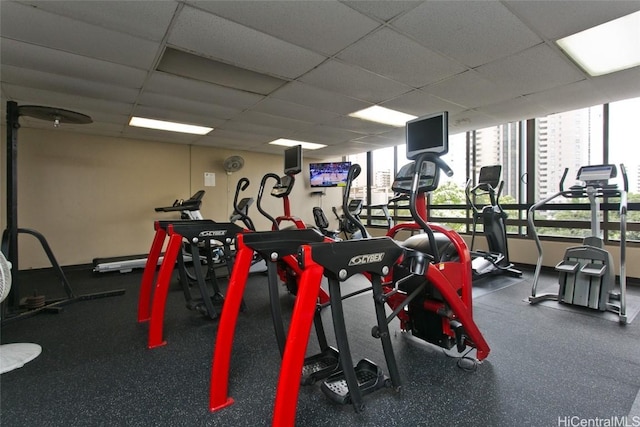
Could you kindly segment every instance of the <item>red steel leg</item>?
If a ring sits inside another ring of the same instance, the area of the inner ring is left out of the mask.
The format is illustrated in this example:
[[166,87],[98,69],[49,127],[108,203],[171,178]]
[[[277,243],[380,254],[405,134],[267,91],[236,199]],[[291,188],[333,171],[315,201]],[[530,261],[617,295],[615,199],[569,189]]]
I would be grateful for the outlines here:
[[165,308],[169,285],[178,255],[180,252],[182,244],[182,236],[174,233],[170,233],[169,243],[168,243],[164,258],[159,271],[154,293],[152,307],[149,329],[148,348],[153,348],[165,345],[167,341],[163,341],[163,327]]
[[151,297],[153,285],[153,281],[157,267],[158,260],[166,237],[166,231],[159,227],[158,223],[155,223],[155,227],[156,231],[149,254],[147,259],[142,277],[138,305],[138,322],[145,322],[149,320],[151,315]]
[[233,399],[228,396],[228,385],[231,354],[237,319],[239,313],[246,284],[254,252],[251,248],[244,245],[242,235],[238,235],[236,243],[237,251],[236,258],[227,289],[219,323],[212,363],[209,407],[212,412],[217,411],[233,404]]
[[276,392],[275,406],[272,426],[282,427],[294,426],[303,364],[312,324],[324,269],[319,265],[313,262],[310,257],[310,250],[304,250],[304,263],[305,267],[300,278],[298,293],[296,298],[281,366],[279,380]]

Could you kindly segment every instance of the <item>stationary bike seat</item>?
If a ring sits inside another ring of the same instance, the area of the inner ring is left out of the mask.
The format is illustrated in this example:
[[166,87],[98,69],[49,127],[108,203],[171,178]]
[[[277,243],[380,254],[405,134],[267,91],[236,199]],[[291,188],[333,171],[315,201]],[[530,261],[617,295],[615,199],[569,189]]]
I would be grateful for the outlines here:
[[[440,261],[451,261],[457,259],[458,255],[454,245],[452,243],[448,237],[441,233],[433,232],[440,257]],[[404,247],[428,254],[433,255],[431,248],[431,243],[428,235],[423,233],[411,236],[401,243]]]

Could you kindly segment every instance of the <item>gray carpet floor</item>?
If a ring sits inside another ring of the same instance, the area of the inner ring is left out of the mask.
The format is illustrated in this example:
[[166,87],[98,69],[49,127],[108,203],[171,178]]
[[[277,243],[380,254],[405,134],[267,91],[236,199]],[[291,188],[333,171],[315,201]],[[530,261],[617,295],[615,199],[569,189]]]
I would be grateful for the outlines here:
[[[21,368],[0,376],[0,422],[2,426],[270,426],[279,360],[269,313],[265,275],[251,275],[245,298],[247,310],[239,316],[230,377],[230,393],[236,404],[214,414],[208,411],[210,366],[218,324],[186,309],[182,293],[175,284],[168,296],[165,329],[166,346],[152,350],[146,349],[147,325],[136,323],[137,296],[141,272],[97,274],[77,267],[66,272],[77,293],[124,288],[125,295],[70,304],[57,314],[45,313],[2,326],[1,343],[32,342],[42,345],[42,355]],[[531,288],[531,273],[526,271],[522,279],[498,277],[481,281],[474,288],[474,317],[491,348],[490,356],[473,371],[459,369],[455,352],[447,353],[399,331],[397,320],[392,323],[393,343],[404,382],[400,394],[385,388],[365,397],[366,411],[356,414],[351,406],[333,403],[322,394],[317,384],[301,388],[297,412],[298,426],[548,426],[569,425],[570,420],[623,419],[640,421],[640,320],[622,326],[600,314],[545,303],[532,306],[525,302]],[[354,362],[366,356],[387,371],[380,343],[369,334],[375,320],[370,292],[344,302]],[[34,287],[53,299],[60,286],[50,271],[20,272],[24,293]],[[629,287],[630,311],[640,311],[640,288]],[[293,298],[282,288],[281,301],[286,314],[290,314]],[[554,276],[545,277],[542,286],[553,288]],[[308,348],[311,355],[317,347],[313,337]],[[328,330],[330,313],[325,309]]]

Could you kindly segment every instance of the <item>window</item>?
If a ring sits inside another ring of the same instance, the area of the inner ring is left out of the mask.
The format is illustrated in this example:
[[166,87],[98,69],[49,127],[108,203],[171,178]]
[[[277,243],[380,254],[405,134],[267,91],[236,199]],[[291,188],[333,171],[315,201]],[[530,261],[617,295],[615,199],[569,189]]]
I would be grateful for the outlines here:
[[[640,203],[640,147],[637,134],[637,120],[640,109],[640,98],[634,98],[609,104],[609,116],[608,163],[613,163],[619,167],[621,163],[625,166],[629,184],[628,203]],[[640,222],[640,212],[630,210],[627,215],[627,223],[634,222]],[[627,240],[640,240],[640,231],[628,230],[627,235]],[[609,221],[620,223],[620,218],[618,212],[609,212]],[[618,230],[610,230],[607,235],[611,239],[619,240],[620,234]],[[621,185],[620,171],[618,171],[617,183]]]
[[[565,169],[569,169],[562,187],[566,189],[575,183],[578,170],[582,165],[594,165],[603,163],[603,106],[595,106],[551,115],[536,119],[535,152],[539,154],[537,159],[533,159],[535,173],[534,185],[535,202],[550,196],[558,192]],[[590,215],[584,200],[570,199],[559,197],[551,203],[580,203],[584,205],[573,209],[536,210],[536,221],[565,221],[569,222],[584,221],[583,227],[577,227],[572,223],[565,228],[541,226],[537,228],[538,234],[571,237],[584,237],[590,234],[589,223]]]
[[353,181],[351,188],[349,198],[354,199],[363,199],[365,206],[367,203],[367,153],[359,153],[354,155],[349,155],[346,160],[351,162],[353,164],[359,164],[361,168],[361,172],[359,176]]

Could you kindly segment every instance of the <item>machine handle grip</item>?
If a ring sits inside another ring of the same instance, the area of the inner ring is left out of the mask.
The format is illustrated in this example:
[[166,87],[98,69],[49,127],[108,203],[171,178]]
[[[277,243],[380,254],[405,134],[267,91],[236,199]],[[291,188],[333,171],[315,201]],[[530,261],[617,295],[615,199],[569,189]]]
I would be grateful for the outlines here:
[[559,191],[562,192],[564,191],[564,182],[568,173],[569,169],[570,168],[565,168],[564,172],[561,178],[559,185]]
[[279,228],[277,221],[268,213],[264,210],[261,206],[262,197],[264,192],[266,181],[270,178],[276,179],[277,185],[281,185],[281,181],[280,176],[273,173],[268,173],[263,176],[260,185],[256,205],[259,212],[264,216],[271,221],[275,229]]
[[625,166],[621,162],[620,167],[621,172],[623,179],[623,187],[625,192],[628,192],[628,179]]
[[349,169],[348,173],[346,186],[343,195],[342,207],[343,213],[347,219],[357,226],[361,233],[363,238],[368,235],[364,226],[350,211],[348,207],[349,201],[349,195],[352,183],[354,179],[358,177],[362,170],[359,164],[353,163]]
[[429,158],[429,160],[433,161],[448,177],[452,177],[454,174],[453,170],[449,167],[447,163],[439,157],[434,156]]

